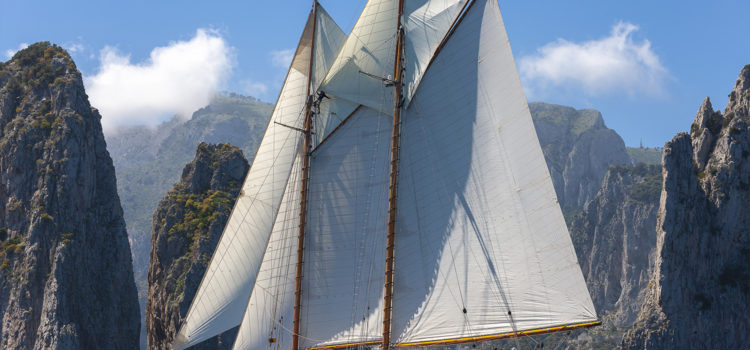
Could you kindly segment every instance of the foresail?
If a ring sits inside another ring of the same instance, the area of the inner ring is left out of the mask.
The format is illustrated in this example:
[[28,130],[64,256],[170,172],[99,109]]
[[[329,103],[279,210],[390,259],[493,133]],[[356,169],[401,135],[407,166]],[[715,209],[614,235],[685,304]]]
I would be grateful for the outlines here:
[[312,154],[308,208],[308,223],[305,242],[302,296],[302,324],[300,332],[300,344],[302,348],[379,341],[382,333],[382,321],[386,219],[387,215],[388,169],[391,126],[391,117],[363,106],[325,143]]
[[305,28],[269,123],[224,231],[174,344],[175,349],[182,349],[207,339],[239,325],[259,269],[289,176],[301,139],[301,133],[293,128],[302,128],[305,103],[307,98],[309,67],[313,37],[313,19],[311,13]]
[[452,25],[457,19],[461,11],[467,3],[467,0],[412,0],[404,2],[404,24],[406,41],[404,89],[405,106],[407,106],[416,90],[426,69],[436,50]]
[[562,325],[596,321],[596,314],[581,273],[530,116],[497,3],[493,0],[477,0],[472,3],[445,46],[425,74],[418,90],[403,116],[397,226],[392,337],[397,346],[413,346],[471,339],[479,337]]
[[295,291],[297,239],[299,223],[301,180],[301,165],[298,157],[288,181],[286,189],[260,269],[234,344],[234,349],[289,349],[291,345],[293,325],[294,295]]

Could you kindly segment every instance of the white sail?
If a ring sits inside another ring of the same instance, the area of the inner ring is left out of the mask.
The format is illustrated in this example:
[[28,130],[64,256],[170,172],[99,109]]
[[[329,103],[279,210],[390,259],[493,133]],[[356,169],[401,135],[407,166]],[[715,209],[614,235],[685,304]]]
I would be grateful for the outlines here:
[[338,55],[347,37],[343,31],[322,6],[318,3],[316,12],[317,16],[315,34],[313,75],[311,81],[313,87],[318,87],[326,76],[334,61]]
[[411,0],[404,3],[405,54],[405,64],[404,90],[405,106],[409,104],[411,98],[416,90],[423,75],[438,46],[446,35],[451,26],[456,20],[468,0]]
[[300,345],[304,348],[336,344],[353,344],[381,339],[382,323],[385,241],[389,176],[388,169],[392,118],[365,107],[360,109],[344,124],[312,155],[308,204],[308,222],[305,242]]
[[[319,17],[318,22],[318,29],[316,32],[316,70],[312,80],[314,86],[319,87],[327,75],[334,61],[338,59],[340,51],[346,41],[347,37],[334,21],[329,16],[327,13],[323,12]],[[319,108],[319,112],[316,116],[313,125],[314,130],[313,139],[313,147],[319,145],[327,135],[349,115],[355,110],[358,104],[348,101],[331,94],[327,94],[327,97],[320,101]],[[318,45],[318,43],[325,39],[329,44],[325,45]],[[323,9],[319,5],[319,11]]]
[[288,182],[288,183],[259,272],[234,344],[234,349],[287,349],[291,348],[297,257],[297,241],[299,225],[301,182],[299,156]]
[[[489,0],[443,0],[409,0],[404,2],[405,69],[399,168],[391,340],[403,347],[483,339],[506,334],[596,321],[596,314],[582,276],[527,106],[497,2]],[[397,31],[398,0],[370,0],[347,39],[321,7],[316,21],[309,20],[255,161],[180,334],[176,347],[183,348],[237,325],[244,312],[235,349],[289,349],[292,338],[300,181],[298,155],[307,91],[325,91],[315,118],[305,230],[299,342],[302,349],[370,345],[382,341],[385,259],[392,129],[393,89],[389,76],[393,74]]]
[[[234,349],[286,349],[291,348],[297,256],[297,241],[299,225],[301,180],[299,156],[287,184],[283,202],[278,213],[268,245],[234,345]],[[317,18],[316,22],[313,64],[314,72],[311,81],[314,87],[322,80],[344,41],[346,36],[319,3],[316,10]]]
[[[321,88],[330,98],[323,101],[320,115],[316,123],[317,143],[321,141],[361,104],[388,114],[391,113],[393,89],[377,78],[387,78],[393,74],[393,60],[395,56],[397,1],[370,1],[364,11],[337,60]],[[415,91],[428,64],[438,46],[468,0],[413,0],[404,2],[405,56],[405,75],[404,79],[406,106]]]
[[[311,12],[267,128],[226,227],[174,344],[175,349],[183,349],[221,333],[240,324],[257,275],[288,180],[296,152],[301,142],[302,133],[292,128],[302,128],[308,91],[314,91],[308,86],[313,36],[313,18]],[[325,65],[330,63],[330,52],[337,52],[342,41],[343,33],[324,11],[317,11],[326,29],[320,32],[318,48],[315,54]],[[332,34],[332,41],[327,40],[326,34]]]
[[581,273],[530,116],[497,3],[493,0],[475,0],[444,48],[425,74],[412,102],[403,115],[396,229],[396,258],[392,333],[396,343],[403,346],[426,342],[465,339],[597,320],[596,314]]
[[313,139],[314,147],[318,147],[331,133],[335,129],[348,118],[351,117],[354,112],[360,105],[338,97],[329,95],[329,97],[322,100],[319,107],[319,113],[316,117],[314,125],[315,133]]
[[[393,89],[386,87],[382,81],[371,76],[386,78],[393,75],[397,27],[398,1],[388,0],[369,0],[358,20],[348,37],[320,87],[329,96],[347,100],[356,106],[360,104],[367,106],[375,110],[390,114],[393,108]],[[341,111],[339,115],[348,115],[348,113]]]

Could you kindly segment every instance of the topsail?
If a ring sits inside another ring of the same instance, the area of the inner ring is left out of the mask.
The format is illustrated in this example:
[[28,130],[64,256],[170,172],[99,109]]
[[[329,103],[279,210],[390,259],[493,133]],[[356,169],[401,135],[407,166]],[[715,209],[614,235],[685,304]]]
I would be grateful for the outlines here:
[[[241,324],[234,349],[290,349],[321,349],[355,347],[403,347],[441,345],[497,339],[594,325],[598,323],[553,187],[533,125],[497,2],[493,0],[369,0],[350,34],[345,36],[319,4],[313,7],[272,118],[237,203],[174,347],[184,348]],[[394,254],[392,272],[385,261],[388,251]],[[306,136],[312,140],[307,149],[301,146]]]

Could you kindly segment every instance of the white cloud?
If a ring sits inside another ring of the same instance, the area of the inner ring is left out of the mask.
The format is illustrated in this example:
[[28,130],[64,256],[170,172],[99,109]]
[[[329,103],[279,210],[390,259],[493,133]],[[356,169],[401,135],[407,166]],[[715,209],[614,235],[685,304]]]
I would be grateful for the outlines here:
[[96,75],[84,77],[84,82],[92,105],[100,110],[102,117],[102,124],[106,131],[112,131],[117,125],[134,124],[155,124],[172,117],[176,114],[186,118],[196,110],[208,104],[229,74],[232,66],[232,50],[218,33],[200,28],[194,37],[187,41],[172,42],[167,46],[154,48],[151,52],[149,59],[141,63],[131,63],[129,55],[122,54],[112,47],[106,47],[100,51],[100,65]]
[[260,82],[249,80],[245,80],[240,82],[241,92],[246,95],[251,96],[258,98],[264,98],[269,91],[269,87],[265,84]]
[[519,66],[527,93],[535,98],[547,96],[552,92],[557,93],[561,91],[581,93],[590,96],[598,96],[622,93],[626,93],[631,96],[640,95],[663,95],[665,82],[669,75],[660,62],[659,57],[654,53],[648,40],[636,42],[631,35],[640,28],[624,21],[613,26],[610,35],[602,39],[576,43],[560,39],[538,49],[536,54],[519,59]]
[[272,64],[277,67],[287,69],[290,65],[292,60],[295,53],[293,49],[288,49],[284,50],[272,51],[270,54]]
[[73,42],[75,43],[67,43],[63,45],[63,47],[68,53],[73,54],[85,51],[85,46],[81,43]]
[[11,59],[15,54],[15,53],[28,47],[30,45],[29,44],[24,42],[24,43],[19,44],[17,48],[15,49],[9,49],[5,51],[5,56],[8,58],[6,59]]

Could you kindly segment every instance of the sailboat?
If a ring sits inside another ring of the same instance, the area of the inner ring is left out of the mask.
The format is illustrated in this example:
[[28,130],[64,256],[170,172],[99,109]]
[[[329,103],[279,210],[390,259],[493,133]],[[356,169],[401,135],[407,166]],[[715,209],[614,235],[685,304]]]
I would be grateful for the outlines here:
[[225,229],[173,345],[182,350],[240,325],[233,349],[312,349],[440,347],[571,330],[600,324],[588,293],[535,131],[496,0],[369,0],[348,36],[315,0],[269,123]]

